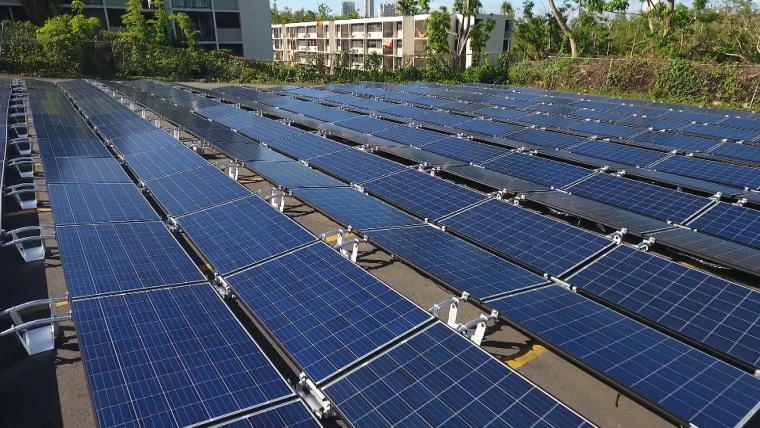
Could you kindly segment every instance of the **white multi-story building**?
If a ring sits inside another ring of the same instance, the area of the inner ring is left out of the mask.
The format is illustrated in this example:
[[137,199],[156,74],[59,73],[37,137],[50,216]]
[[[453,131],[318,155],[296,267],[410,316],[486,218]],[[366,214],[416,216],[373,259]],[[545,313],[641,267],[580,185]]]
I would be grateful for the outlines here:
[[390,2],[380,3],[378,6],[378,17],[391,17],[396,15],[396,3]]
[[[199,31],[199,44],[210,49],[229,49],[233,54],[251,59],[272,60],[272,53],[269,43],[262,42],[271,38],[270,30],[271,18],[268,1],[252,0],[164,0],[164,8],[167,13],[182,12],[189,16]],[[105,28],[115,31],[122,27],[121,17],[125,12],[127,0],[84,0],[85,6],[84,15],[97,17]],[[20,0],[0,0],[0,19],[28,20],[21,5]],[[143,0],[144,14],[149,16],[153,13],[148,0]]]
[[[275,60],[298,63],[308,63],[320,58],[327,67],[333,67],[332,61],[340,54],[348,52],[351,68],[362,68],[367,56],[374,54],[381,55],[383,68],[396,68],[413,65],[418,66],[424,65],[426,59],[427,27],[426,20],[430,15],[417,15],[415,16],[398,16],[313,22],[306,22],[272,25],[272,40]],[[492,60],[496,55],[509,50],[512,26],[510,20],[501,15],[481,15],[470,18],[472,23],[488,19],[494,20],[496,24],[482,53],[490,53]],[[451,29],[459,28],[464,18],[460,15],[455,14],[451,16]],[[466,51],[466,67],[472,64],[472,52],[468,43]],[[455,52],[457,40],[451,34],[449,41],[451,51]]]
[[346,16],[356,11],[356,6],[354,1],[342,1],[341,4],[341,16]]
[[365,0],[365,18],[371,18],[375,17],[375,15],[374,0]]

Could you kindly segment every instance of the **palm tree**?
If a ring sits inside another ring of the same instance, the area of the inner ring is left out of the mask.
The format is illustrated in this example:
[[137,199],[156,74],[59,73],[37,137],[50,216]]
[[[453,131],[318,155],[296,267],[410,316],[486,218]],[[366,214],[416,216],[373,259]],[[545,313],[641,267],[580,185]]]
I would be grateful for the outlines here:
[[514,16],[514,9],[510,2],[506,1],[505,1],[501,4],[500,8],[500,12],[502,16],[503,15],[509,18],[513,18]]

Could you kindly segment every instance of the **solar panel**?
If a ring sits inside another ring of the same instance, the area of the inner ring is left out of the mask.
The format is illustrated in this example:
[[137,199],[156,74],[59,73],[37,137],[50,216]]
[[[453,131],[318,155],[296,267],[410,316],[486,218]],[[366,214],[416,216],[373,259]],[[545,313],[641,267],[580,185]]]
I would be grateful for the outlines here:
[[456,125],[457,129],[490,136],[502,136],[524,128],[521,126],[487,120],[477,119],[473,119],[473,120]]
[[703,208],[712,203],[709,199],[632,180],[607,174],[598,174],[567,189],[569,192],[658,219],[680,224]]
[[719,351],[729,355],[756,368],[760,366],[760,321],[757,317],[757,309],[760,305],[760,294],[742,286],[717,278],[635,249],[620,246],[566,280],[586,292]]
[[756,131],[760,131],[760,121],[755,119],[751,119],[734,117],[728,117],[721,121],[717,124],[722,127],[729,127],[742,129],[746,129]]
[[35,134],[38,139],[65,140],[88,139],[93,138],[93,132],[87,126],[75,126],[35,125]]
[[351,147],[319,136],[307,133],[302,134],[266,143],[270,146],[295,158],[307,160],[316,157],[342,151],[347,150]]
[[229,277],[227,281],[241,299],[294,359],[316,383],[322,380],[430,319],[430,315],[323,243],[314,244]]
[[132,184],[104,184],[85,183],[81,184],[49,184],[47,188],[53,210],[53,216],[56,225],[78,224],[112,222],[137,221],[159,220],[158,216],[138,189]]
[[568,129],[574,125],[580,123],[579,119],[553,116],[535,113],[523,116],[519,120],[523,122],[539,126],[563,129]]
[[642,142],[652,144],[662,148],[671,149],[676,149],[689,152],[704,152],[715,146],[719,142],[694,136],[689,136],[659,131],[646,131],[637,135],[632,139],[638,142]]
[[532,103],[522,100],[511,98],[498,98],[487,101],[489,105],[504,107],[514,109],[521,109],[525,110],[531,107]]
[[584,137],[537,129],[527,128],[515,133],[510,134],[508,138],[515,141],[547,147],[560,149],[575,145],[588,140],[588,137]]
[[491,118],[509,120],[518,120],[528,114],[527,112],[523,111],[514,110],[499,108],[491,107],[486,108],[482,108],[473,112],[475,113],[487,117]]
[[163,207],[172,215],[179,216],[195,211],[224,203],[250,195],[250,191],[213,166],[209,165],[202,167],[158,178],[146,182],[146,186],[155,196]]
[[689,223],[689,227],[696,229],[702,232],[717,236],[746,245],[756,248],[760,248],[760,211],[721,202],[715,206],[708,210],[693,221]]
[[72,298],[76,298],[201,281],[205,279],[201,273],[163,224],[159,221],[151,222],[109,223],[90,225],[56,226],[56,233],[69,294]]
[[465,122],[472,120],[472,118],[438,111],[431,111],[416,117],[414,121],[420,121],[446,127],[455,127]]
[[215,142],[210,144],[231,158],[241,161],[268,161],[272,162],[279,161],[292,161],[292,159],[273,150],[251,141],[247,143],[229,143]]
[[624,138],[628,138],[642,131],[636,128],[625,126],[593,121],[583,121],[569,128],[575,131],[584,132],[594,135],[609,137]]
[[685,422],[699,426],[722,427],[735,427],[745,417],[756,411],[760,389],[760,380],[682,343],[576,294],[555,286],[550,286],[488,302],[491,306],[540,337],[659,406]]
[[53,158],[50,157],[42,159],[46,183],[130,183],[131,181],[120,165],[112,158]]
[[[95,130],[100,132],[109,139],[114,139],[142,132],[146,132],[155,129],[155,126],[149,122],[141,118],[134,114],[134,119],[132,120],[116,123],[107,124],[95,128]],[[87,106],[80,105],[84,110]]]
[[197,113],[211,119],[217,121],[231,115],[235,115],[240,114],[241,110],[232,105],[227,104],[215,103],[215,105],[203,108],[197,110]]
[[677,130],[682,128],[688,124],[682,122],[658,118],[653,117],[641,116],[635,115],[637,116],[631,116],[618,121],[618,123],[641,128],[651,128],[659,130],[665,129],[666,130]]
[[368,134],[371,134],[381,130],[394,127],[398,127],[398,125],[392,122],[387,121],[366,116],[358,116],[353,118],[339,121],[334,123],[340,126],[360,132]]
[[668,153],[661,152],[596,140],[592,140],[572,148],[571,152],[583,154],[594,157],[619,162],[628,165],[639,167],[645,167],[669,155]]
[[155,178],[191,170],[209,165],[209,163],[191,149],[180,144],[179,146],[173,147],[168,147],[155,151],[138,153],[133,155],[125,156],[125,160],[129,166],[141,180],[150,180]]
[[710,150],[710,153],[716,155],[734,159],[738,159],[750,161],[756,163],[760,163],[760,147],[741,144],[730,143],[726,143],[720,145],[712,150]]
[[[271,121],[265,124],[259,124],[242,128],[237,128],[239,133],[262,142],[269,143],[288,138],[304,135],[305,132],[297,128],[274,121]],[[223,121],[225,125],[235,128],[234,124]]]
[[616,107],[613,111],[626,114],[634,114],[642,116],[651,117],[659,117],[668,111],[661,107],[650,106],[646,106],[642,104],[632,104],[623,104]]
[[317,157],[310,159],[309,163],[333,174],[348,182],[355,183],[359,183],[405,169],[405,166],[382,158],[360,150],[349,149],[330,154]]
[[402,118],[414,118],[426,113],[430,111],[420,108],[390,103],[386,103],[386,106],[382,108],[378,108],[375,110],[385,115],[389,115],[396,116]]
[[85,370],[98,426],[190,426],[293,394],[290,388],[219,297],[208,284],[74,301],[72,307]]
[[64,140],[50,139],[37,139],[37,144],[41,157],[97,157],[110,158],[111,154],[102,142],[93,136],[89,139]]
[[692,111],[668,111],[662,115],[663,118],[667,118],[677,120],[684,122],[712,123],[714,123],[724,118],[723,116],[704,113],[699,113]]
[[110,140],[113,145],[118,149],[120,153],[126,156],[145,152],[158,150],[173,147],[178,147],[182,144],[162,129],[155,128],[148,131],[128,135]]
[[270,427],[309,427],[318,428],[322,426],[315,418],[313,414],[306,407],[300,399],[297,399],[288,403],[261,411],[246,417],[224,425],[226,428],[247,428]]
[[518,178],[499,173],[495,171],[485,169],[481,167],[472,165],[448,165],[441,167],[441,171],[482,184],[497,190],[504,190],[515,193],[534,192],[549,190],[549,188]]
[[454,288],[467,292],[474,297],[480,299],[517,291],[545,283],[545,279],[511,263],[487,251],[456,237],[429,226],[422,226],[371,231],[366,234],[370,240],[430,275],[447,283]]
[[722,183],[728,185],[744,188],[756,189],[760,188],[760,173],[757,169],[741,166],[717,162],[696,158],[690,158],[674,156],[658,164],[654,168],[657,170],[714,182]]
[[304,113],[304,116],[315,119],[325,122],[335,122],[347,119],[354,117],[359,115],[357,113],[349,112],[336,108],[324,108],[324,109],[309,111],[311,112]]
[[574,112],[578,109],[570,106],[551,104],[536,103],[529,106],[528,109],[532,111],[544,112],[545,113],[561,115],[566,115],[570,113]]
[[[251,142],[251,140],[235,132],[217,125],[212,125],[210,128],[208,125],[202,126],[193,126],[192,124],[188,124],[180,119],[177,122],[187,126],[191,132],[200,138],[211,143],[216,143],[220,142],[229,143],[240,143],[247,144]],[[172,116],[170,119],[175,120]]]
[[490,200],[482,204],[478,205],[442,221],[448,230],[452,230],[478,241],[500,253],[554,276],[558,276],[611,245],[611,241],[561,222],[497,200]]
[[591,110],[589,109],[578,109],[569,113],[570,116],[588,119],[621,123],[620,120],[622,120],[625,116],[611,112]]
[[225,275],[229,273],[293,249],[315,240],[314,236],[286,217],[280,214],[266,202],[255,195],[177,218],[178,223],[218,272]]
[[502,155],[508,153],[507,149],[465,139],[452,137],[446,138],[424,146],[423,150],[462,160],[473,163],[478,164]]
[[584,100],[576,101],[571,105],[578,108],[593,109],[599,111],[605,111],[612,110],[619,105],[612,102],[612,99],[608,99],[610,102],[604,101],[595,101],[588,99],[590,100]]
[[[581,427],[592,426],[581,417],[514,371],[493,358],[441,323],[435,323],[430,327],[325,388],[325,392],[353,426],[396,426],[413,427],[428,426]],[[452,373],[468,373],[462,377]]]
[[246,166],[252,169],[272,182],[286,188],[337,187],[347,186],[345,184],[326,175],[305,166],[299,162],[292,161],[290,162],[254,162],[246,162]]
[[447,165],[464,165],[468,162],[458,160],[422,149],[415,147],[383,146],[379,146],[376,150],[397,157],[411,161],[417,164],[430,166]]
[[401,127],[396,127],[375,132],[372,133],[372,135],[382,138],[400,143],[419,147],[444,138],[447,135],[422,129],[405,126]]
[[746,130],[698,124],[692,124],[683,128],[682,132],[704,136],[707,136],[738,141],[752,141],[760,136],[757,131]]
[[430,219],[437,219],[471,205],[486,199],[485,195],[432,176],[416,170],[406,170],[398,173],[364,183],[363,187],[369,191],[380,196],[421,216]]
[[579,167],[561,163],[559,162],[519,153],[514,153],[507,156],[502,157],[485,163],[486,168],[535,182],[540,184],[562,188],[594,173],[594,171]]

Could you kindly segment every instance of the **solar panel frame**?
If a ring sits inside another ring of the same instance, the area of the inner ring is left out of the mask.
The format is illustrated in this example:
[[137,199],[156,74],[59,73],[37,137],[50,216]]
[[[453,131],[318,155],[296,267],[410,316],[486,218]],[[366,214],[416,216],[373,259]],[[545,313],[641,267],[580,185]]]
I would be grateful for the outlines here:
[[47,190],[53,210],[53,217],[56,225],[86,224],[95,223],[160,220],[159,216],[153,209],[135,185],[130,183],[116,184],[97,184],[93,183],[67,184],[56,184],[52,183],[47,185]]
[[112,158],[54,158],[48,157],[42,159],[43,168],[45,176],[46,183],[131,183],[131,180],[118,162]]

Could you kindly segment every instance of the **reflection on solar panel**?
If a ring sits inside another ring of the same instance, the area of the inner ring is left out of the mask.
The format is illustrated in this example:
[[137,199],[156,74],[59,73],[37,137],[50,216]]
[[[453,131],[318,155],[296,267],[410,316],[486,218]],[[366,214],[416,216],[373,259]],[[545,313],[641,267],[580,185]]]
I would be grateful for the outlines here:
[[94,225],[56,226],[56,233],[69,294],[74,298],[192,282],[201,281],[205,279],[166,228],[160,221],[153,222],[111,223]]
[[715,146],[719,143],[716,141],[693,136],[689,136],[659,131],[645,131],[635,136],[633,140],[646,143],[653,144],[661,148],[674,149],[690,152],[704,152]]
[[379,137],[404,144],[416,146],[421,146],[445,138],[446,135],[426,130],[405,126],[400,127],[396,127],[375,132],[373,132],[373,135]]
[[182,228],[211,263],[222,274],[226,274],[314,241],[314,236],[281,214],[256,195],[197,212],[177,219]]
[[312,158],[337,152],[348,150],[349,146],[335,142],[319,136],[307,133],[301,134],[271,142],[267,142],[269,146],[281,151],[295,158],[299,159],[308,160]]
[[316,243],[229,277],[228,282],[242,300],[304,370],[316,382],[320,381],[430,319],[430,315],[323,243]]
[[554,148],[564,148],[575,145],[587,140],[589,138],[536,129],[527,128],[509,135],[509,139],[525,143]]
[[85,183],[81,184],[49,184],[47,188],[51,203],[54,208],[53,215],[56,225],[133,221],[159,220],[158,216],[137,188],[132,183],[116,184],[104,184]]
[[65,140],[49,139],[38,139],[37,143],[41,157],[105,157],[110,158],[111,154],[102,142],[93,136],[88,139]]
[[721,237],[733,241],[757,248],[760,248],[760,211],[720,202],[715,206],[690,223],[689,227],[694,228],[702,232]]
[[760,147],[741,144],[730,143],[721,144],[721,145],[710,151],[711,154],[736,159],[746,160],[757,163],[760,163]]
[[209,165],[203,167],[158,178],[146,182],[146,186],[153,193],[164,208],[172,215],[179,216],[195,211],[244,197],[250,195],[250,191],[213,166]]
[[709,136],[724,139],[739,141],[752,141],[759,136],[757,131],[744,130],[732,128],[726,128],[722,127],[698,124],[693,124],[687,126],[682,129],[683,132],[705,136]]
[[571,149],[571,152],[583,154],[594,157],[618,162],[639,167],[645,167],[669,155],[661,152],[596,140],[592,140]]
[[181,146],[181,143],[162,129],[154,128],[148,131],[133,134],[109,140],[118,149],[121,154],[125,155],[130,155],[167,148]]
[[303,165],[299,162],[292,161],[290,162],[254,162],[246,162],[246,166],[250,168],[271,181],[285,188],[314,187],[340,187],[347,185],[326,175]]
[[482,204],[478,205],[442,221],[443,226],[476,240],[505,255],[552,275],[557,276],[611,245],[611,241],[593,234],[560,222],[497,200],[490,200]]
[[570,283],[589,293],[632,312],[755,367],[760,367],[760,321],[756,316],[756,310],[760,302],[760,294],[749,289],[634,249],[621,246],[567,279]]
[[293,394],[286,383],[208,283],[169,289],[74,301],[72,307],[86,373],[98,426],[186,426],[206,421]]
[[131,181],[120,165],[112,158],[52,158],[48,157],[42,159],[45,175],[45,179],[47,183],[130,183]]
[[583,121],[570,127],[573,131],[586,132],[592,135],[621,138],[628,138],[640,132],[640,129],[631,127],[601,122],[591,121]]
[[703,113],[699,113],[691,111],[667,111],[660,117],[677,120],[684,122],[712,123],[714,123],[724,118],[722,116]]
[[671,120],[642,116],[632,116],[618,121],[618,123],[642,128],[652,128],[658,130],[664,129],[667,130],[677,130],[682,128],[688,124],[685,123]]
[[459,130],[463,130],[478,134],[481,134],[491,136],[502,136],[524,128],[522,126],[486,120],[475,119],[470,121],[461,123],[456,126]]
[[405,166],[359,150],[350,149],[310,159],[309,163],[333,174],[348,182],[355,183],[359,183],[405,169]]
[[45,126],[35,126],[35,131],[37,138],[41,139],[62,140],[85,139],[92,138],[93,136],[92,131],[88,128],[84,126],[63,126],[47,125]]
[[533,156],[518,153],[514,153],[491,161],[484,164],[487,168],[545,185],[560,188],[564,187],[594,173],[594,171],[583,168]]
[[[239,133],[262,142],[271,143],[275,141],[302,135],[306,134],[299,129],[276,121],[270,121],[264,124],[258,124],[241,128],[237,128]],[[234,123],[230,123],[223,119],[222,123],[235,129]]]
[[423,150],[462,160],[469,162],[478,164],[502,155],[508,153],[507,149],[465,139],[451,137],[424,146]]
[[145,152],[133,155],[125,156],[128,165],[141,180],[150,180],[159,177],[173,174],[179,172],[187,171],[209,165],[207,161],[190,149],[181,144],[175,147],[167,147],[157,151]]
[[353,118],[336,122],[337,125],[362,133],[371,134],[381,130],[399,126],[394,123],[387,121],[366,116],[358,116]]
[[742,129],[747,129],[756,131],[760,131],[760,120],[754,119],[750,119],[733,117],[729,117],[724,119],[725,120],[720,121],[719,126],[726,127],[730,127]]
[[473,297],[481,299],[512,292],[545,283],[545,279],[463,240],[429,226],[380,230],[367,233],[369,239],[433,276],[457,289],[470,293]]
[[[522,427],[538,425],[549,427],[584,427],[590,425],[579,416],[518,374],[496,360],[441,323],[436,323],[422,332],[326,387],[324,391],[354,426],[489,426]],[[467,376],[456,376],[451,373],[467,373]]]
[[744,188],[756,189],[760,188],[760,173],[757,169],[741,166],[722,163],[696,158],[690,158],[674,156],[658,164],[654,168],[657,170],[714,182],[722,183],[728,185]]
[[406,170],[392,175],[367,182],[363,185],[365,189],[406,209],[428,219],[437,219],[471,205],[486,199],[485,195],[415,170]]
[[225,425],[226,428],[247,428],[270,427],[291,427],[318,428],[323,426],[317,422],[312,413],[305,406],[301,400],[297,399],[284,405],[271,408]]

